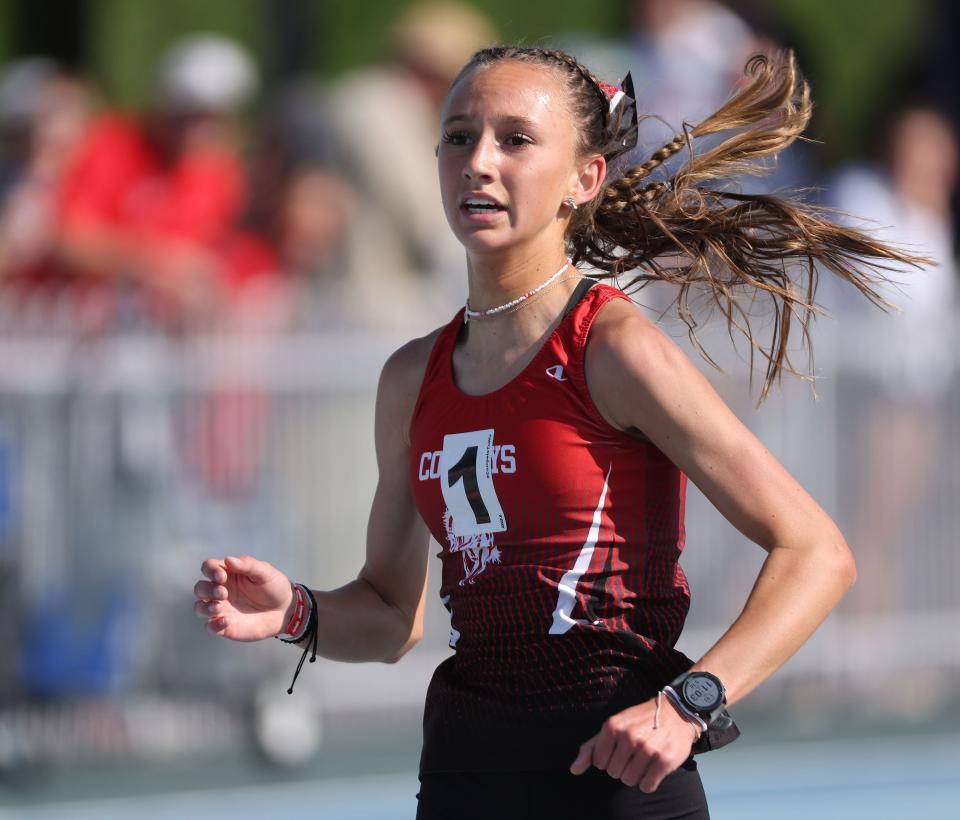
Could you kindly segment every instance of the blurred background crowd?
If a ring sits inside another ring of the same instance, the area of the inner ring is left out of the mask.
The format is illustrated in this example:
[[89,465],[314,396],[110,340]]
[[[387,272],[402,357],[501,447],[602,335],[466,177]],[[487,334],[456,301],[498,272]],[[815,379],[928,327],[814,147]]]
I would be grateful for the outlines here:
[[[860,583],[818,638],[743,708],[750,731],[821,732],[838,724],[934,726],[959,699],[960,562],[955,552],[960,482],[956,269],[958,141],[957,5],[947,1],[649,0],[435,2],[300,0],[2,0],[0,14],[0,633],[0,784],[59,763],[179,759],[215,743],[257,750],[276,762],[317,761],[347,724],[361,759],[392,741],[415,767],[417,721],[428,672],[445,651],[444,609],[431,597],[427,641],[399,666],[385,671],[318,664],[306,694],[279,703],[295,655],[276,646],[226,647],[205,636],[189,605],[198,562],[209,554],[252,552],[320,588],[343,583],[359,570],[373,482],[372,408],[378,368],[395,345],[450,320],[465,298],[464,254],[445,225],[434,169],[439,107],[451,80],[472,52],[497,40],[570,49],[609,82],[632,70],[643,120],[636,160],[642,162],[686,122],[696,123],[725,101],[754,52],[790,46],[811,83],[816,113],[807,140],[790,147],[766,176],[736,181],[748,193],[806,189],[803,195],[856,216],[846,218],[936,258],[938,267],[903,275],[885,294],[903,310],[885,315],[822,275],[821,300],[828,312],[814,327],[816,388],[793,379],[757,412],[743,362],[720,333],[708,346],[725,367],[709,375],[733,406],[839,521],[860,562]],[[762,558],[696,496],[691,502],[686,563],[695,593],[686,650],[696,656],[735,618]],[[395,740],[371,739],[356,728],[374,720],[396,723]],[[654,313],[670,300],[654,292],[646,302]]]

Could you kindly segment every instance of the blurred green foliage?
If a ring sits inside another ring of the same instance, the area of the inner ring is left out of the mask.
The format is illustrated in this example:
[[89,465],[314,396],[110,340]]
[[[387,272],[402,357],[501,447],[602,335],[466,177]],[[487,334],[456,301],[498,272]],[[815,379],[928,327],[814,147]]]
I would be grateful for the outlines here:
[[922,48],[924,36],[932,22],[932,5],[924,0],[774,0],[787,31],[796,38],[802,61],[801,66],[811,84],[816,112],[814,133],[824,139],[827,156],[836,159],[856,153],[869,144],[879,111],[886,105],[897,105],[900,80]]
[[12,17],[11,8],[12,4],[11,0],[0,0],[0,60],[4,60],[8,58],[13,54],[14,50],[12,39]]
[[[277,38],[273,34],[271,17],[301,2],[307,27],[308,67],[318,75],[334,76],[382,57],[389,26],[410,0],[88,0],[90,26],[85,35],[94,75],[109,99],[127,107],[142,108],[149,99],[153,67],[165,47],[177,37],[195,30],[225,33],[245,44],[268,69],[276,63]],[[829,135],[826,145],[828,156],[835,160],[863,149],[878,112],[893,101],[888,94],[922,46],[924,33],[933,25],[931,0],[768,0],[758,0],[768,19],[779,20],[781,32],[797,46],[804,71],[812,83],[817,112],[813,136]],[[475,5],[492,16],[503,40],[533,43],[574,32],[615,39],[625,32],[626,0],[474,0]],[[16,49],[11,10],[17,0],[0,0],[0,57],[13,55]]]
[[[494,22],[501,38],[508,42],[521,41],[530,45],[557,34],[575,31],[613,37],[623,16],[622,0],[528,0],[522,3],[515,0],[474,0],[473,5],[487,13]],[[320,56],[320,66],[330,73],[337,73],[349,67],[376,59],[381,54],[390,24],[409,3],[408,0],[368,0],[361,2],[334,0],[324,4],[323,16],[328,32],[323,45],[324,51]]]

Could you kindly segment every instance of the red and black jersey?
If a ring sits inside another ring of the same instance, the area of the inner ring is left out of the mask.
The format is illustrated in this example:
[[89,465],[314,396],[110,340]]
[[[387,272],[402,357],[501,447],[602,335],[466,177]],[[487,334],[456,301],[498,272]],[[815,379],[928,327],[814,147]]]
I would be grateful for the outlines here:
[[652,444],[615,429],[604,420],[589,396],[584,373],[584,352],[590,327],[603,305],[613,298],[630,299],[616,288],[585,280],[572,299],[573,305],[525,369],[502,388],[484,395],[465,395],[452,380],[452,353],[464,321],[462,309],[436,338],[412,418],[410,479],[417,508],[442,549],[441,599],[451,615],[450,645],[457,651],[437,668],[426,697],[422,770],[556,768],[571,763],[580,744],[594,733],[607,716],[648,698],[692,663],[674,648],[689,607],[689,588],[678,561],[684,542],[685,475]]

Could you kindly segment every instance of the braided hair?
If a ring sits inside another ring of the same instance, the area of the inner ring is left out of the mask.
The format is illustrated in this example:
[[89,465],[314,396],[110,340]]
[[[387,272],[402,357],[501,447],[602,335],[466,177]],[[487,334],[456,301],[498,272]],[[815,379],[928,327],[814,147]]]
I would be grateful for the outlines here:
[[[836,211],[807,202],[799,190],[794,197],[737,193],[727,184],[734,175],[767,175],[770,160],[803,134],[812,112],[810,92],[791,51],[752,57],[745,66],[746,83],[719,109],[696,126],[687,125],[641,163],[613,172],[626,148],[618,136],[623,106],[611,113],[608,98],[599,80],[573,56],[555,49],[499,46],[478,51],[456,77],[454,85],[471,71],[505,60],[540,65],[558,72],[566,86],[580,156],[601,154],[608,162],[608,178],[597,198],[574,211],[566,231],[567,252],[575,263],[584,263],[595,270],[594,279],[612,279],[628,294],[655,280],[677,285],[676,307],[693,343],[707,361],[714,363],[697,339],[690,295],[704,293],[725,318],[729,332],[740,331],[750,344],[751,377],[755,352],[766,362],[761,403],[784,370],[804,377],[792,365],[786,347],[794,318],[798,321],[806,348],[810,351],[809,322],[818,308],[815,299],[818,271],[825,268],[854,286],[880,308],[891,307],[877,289],[887,280],[882,272],[935,264],[835,221]],[[771,337],[766,345],[755,340],[750,320],[760,297],[765,295],[773,313]],[[699,153],[694,150],[696,139],[723,133],[724,137]],[[670,171],[666,163],[682,152],[686,161]],[[621,274],[632,274],[622,286]]]

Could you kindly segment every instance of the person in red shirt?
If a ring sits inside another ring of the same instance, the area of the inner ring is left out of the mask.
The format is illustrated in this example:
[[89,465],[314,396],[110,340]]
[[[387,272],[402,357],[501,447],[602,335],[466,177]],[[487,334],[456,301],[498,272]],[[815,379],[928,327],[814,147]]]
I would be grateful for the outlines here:
[[240,155],[235,114],[256,87],[256,73],[250,58],[231,41],[207,35],[189,38],[171,48],[158,70],[157,102],[153,113],[143,122],[122,112],[106,112],[93,121],[62,184],[59,214],[62,255],[72,267],[94,277],[133,280],[167,297],[180,309],[210,309],[255,276],[277,272],[276,256],[267,243],[239,226],[249,198],[247,173]]
[[[692,755],[727,743],[737,734],[725,707],[744,698],[802,645],[855,581],[854,557],[836,525],[726,406],[695,366],[619,289],[600,281],[637,271],[628,285],[661,279],[677,286],[682,310],[690,288],[702,286],[712,293],[732,326],[750,334],[749,311],[732,294],[769,298],[784,319],[770,348],[764,394],[785,367],[790,315],[810,316],[815,260],[871,295],[874,264],[925,262],[827,220],[809,203],[733,192],[709,182],[756,168],[751,161],[779,152],[803,131],[811,112],[809,93],[790,53],[748,62],[748,82],[720,110],[631,168],[616,162],[635,146],[637,121],[629,83],[609,87],[568,53],[536,48],[495,47],[476,53],[453,84],[444,103],[437,159],[446,219],[467,253],[467,303],[445,326],[400,348],[386,361],[378,387],[375,434],[379,475],[367,532],[367,559],[357,579],[338,589],[316,592],[251,556],[207,559],[195,588],[195,611],[211,634],[242,642],[278,636],[332,660],[396,662],[421,638],[430,532],[442,544],[442,599],[451,611],[452,657],[439,665],[426,697],[418,819],[500,817],[707,818],[707,804]],[[683,493],[688,477],[736,528],[769,553],[740,617],[696,663],[674,650],[690,594],[677,562],[683,543]],[[725,139],[697,155],[694,140],[729,131]],[[677,169],[665,164],[678,153],[687,159]]]

